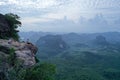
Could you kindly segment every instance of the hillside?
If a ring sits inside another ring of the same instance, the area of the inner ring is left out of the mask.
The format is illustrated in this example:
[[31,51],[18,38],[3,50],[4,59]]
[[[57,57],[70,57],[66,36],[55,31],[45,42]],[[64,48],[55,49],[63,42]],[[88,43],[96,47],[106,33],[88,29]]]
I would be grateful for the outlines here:
[[[36,44],[39,50],[40,51],[38,55],[39,55],[43,56],[43,58],[50,56],[48,57],[52,56],[50,57],[57,55],[62,52],[63,52],[70,47],[63,41],[61,36],[59,35],[47,35],[45,36],[40,38],[37,42],[37,44]],[[45,55],[47,56],[44,56]]]
[[[41,36],[37,42],[36,42],[38,49],[38,51],[37,55],[41,62],[49,62],[53,64],[56,64],[57,68],[56,80],[119,80],[120,78],[120,74],[119,76],[120,70],[120,62],[119,64],[120,56],[120,45],[118,40],[112,40],[112,36],[109,35],[114,35],[118,36],[114,38],[119,39],[119,33],[113,33],[107,34],[109,33],[91,34],[81,34],[71,33],[69,34],[60,34],[61,38],[54,37],[58,35],[49,35],[42,37]],[[65,45],[66,43],[69,47],[61,51],[57,50],[57,45],[59,48],[59,44],[55,43],[57,42],[61,42],[61,40],[64,41]],[[54,54],[50,51],[53,51],[56,50],[56,53]],[[45,52],[44,52],[43,51],[47,51],[47,56]],[[44,53],[39,52],[40,51],[41,51]],[[51,45],[47,44],[50,43]]]

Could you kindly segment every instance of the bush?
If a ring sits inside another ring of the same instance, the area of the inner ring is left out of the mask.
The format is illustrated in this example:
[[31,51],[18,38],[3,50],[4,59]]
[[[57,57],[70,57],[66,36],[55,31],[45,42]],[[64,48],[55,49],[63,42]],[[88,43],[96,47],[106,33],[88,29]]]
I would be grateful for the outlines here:
[[8,71],[7,76],[8,74],[8,80],[54,80],[54,75],[56,71],[55,66],[51,64],[45,63],[41,64],[38,64],[30,68],[22,68],[21,66],[12,68]]
[[31,68],[26,70],[26,75],[24,79],[27,80],[54,80],[54,75],[56,71],[55,66],[51,64],[45,63],[41,64],[35,66]]

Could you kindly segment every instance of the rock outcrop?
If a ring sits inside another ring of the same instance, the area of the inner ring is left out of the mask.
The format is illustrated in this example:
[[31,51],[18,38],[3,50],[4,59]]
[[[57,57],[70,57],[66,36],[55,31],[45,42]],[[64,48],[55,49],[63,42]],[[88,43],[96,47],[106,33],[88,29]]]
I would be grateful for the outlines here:
[[15,58],[22,61],[22,66],[27,67],[34,66],[32,65],[36,64],[35,57],[35,55],[37,51],[37,47],[36,47],[31,43],[20,42],[14,41],[9,42],[9,40],[6,40],[0,39],[0,55],[1,59],[3,58],[3,60],[0,61],[3,61],[1,62],[8,65],[8,66],[10,65],[6,63],[6,59],[7,61],[9,54],[10,56],[10,50],[13,49],[14,50]]

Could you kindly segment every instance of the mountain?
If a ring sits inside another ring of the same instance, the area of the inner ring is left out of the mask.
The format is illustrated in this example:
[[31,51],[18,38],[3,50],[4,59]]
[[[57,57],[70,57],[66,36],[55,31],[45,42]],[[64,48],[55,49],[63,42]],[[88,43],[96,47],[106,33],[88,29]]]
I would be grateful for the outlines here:
[[61,36],[59,35],[47,35],[45,36],[40,38],[36,43],[36,44],[38,48],[40,52],[41,50],[41,54],[42,52],[41,57],[43,53],[43,55],[51,56],[54,56],[66,50],[67,48],[68,50],[68,45],[64,42],[66,41],[63,41]]
[[100,35],[95,37],[97,38],[93,40],[93,44],[95,44],[97,46],[108,46],[109,44],[109,43],[104,36]]
[[[41,62],[48,62],[56,65],[57,67],[57,74],[55,75],[56,79],[57,80],[119,80],[120,78],[120,74],[119,76],[120,70],[120,62],[119,64],[120,58],[120,33],[118,32],[107,32],[103,33],[86,33],[82,34],[78,33],[72,33],[56,34],[58,33],[48,34],[44,33],[40,34],[43,36],[39,36],[39,32],[37,37],[37,35],[36,35],[30,37],[26,36],[32,40],[34,37],[35,44],[38,48],[37,56]],[[32,32],[27,35],[32,34],[33,34]],[[23,33],[26,34],[26,33],[27,32]],[[34,33],[34,34],[36,34],[36,32]]]
[[54,33],[44,32],[35,32],[32,31],[28,32],[19,32],[20,38],[21,36],[21,41],[27,41],[28,38],[29,40],[29,41],[33,43],[34,44],[35,44],[37,40],[41,37],[45,36],[49,34],[53,34]]
[[[120,32],[111,32],[97,33],[57,33],[43,32],[35,32],[29,31],[31,32],[19,32],[19,34],[21,38],[21,40],[26,41],[28,39],[33,43],[35,44],[36,42],[39,38],[50,34],[51,35],[57,35],[57,34],[62,36],[62,39],[69,44],[74,45],[72,44],[81,43],[85,43],[85,44],[90,42],[91,44],[90,40],[91,42],[93,40],[97,38],[95,37],[100,35],[105,37],[108,42],[113,43],[119,43],[120,39],[119,35],[120,37]],[[113,37],[114,35],[114,39]]]
[[[120,43],[120,33],[118,32],[106,32],[104,33],[89,33],[83,34],[73,33],[63,34],[62,36],[63,40],[69,44],[70,45],[81,44],[85,44],[88,45],[86,44],[90,45],[93,41],[94,43],[94,39],[95,41],[97,36],[101,36],[105,37],[105,38],[108,44],[109,43],[113,44]],[[114,39],[113,37],[114,35]]]
[[[39,39],[36,44],[39,49],[37,55],[41,62],[49,62],[56,65],[57,67],[57,69],[56,80],[119,80],[120,78],[120,74],[119,76],[120,70],[120,62],[119,64],[120,56],[120,38],[119,40],[120,33],[118,32],[109,32],[105,33],[100,33],[84,34],[70,33],[66,34],[52,35],[47,35],[39,38]],[[60,45],[58,44],[66,45],[65,49],[61,49]],[[114,38],[113,40],[113,36],[115,36]]]

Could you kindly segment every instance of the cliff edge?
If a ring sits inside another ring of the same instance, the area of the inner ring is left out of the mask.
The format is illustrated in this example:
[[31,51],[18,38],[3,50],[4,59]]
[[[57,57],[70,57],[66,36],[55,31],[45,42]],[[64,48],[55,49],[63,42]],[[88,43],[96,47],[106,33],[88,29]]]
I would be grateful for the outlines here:
[[15,40],[12,41],[0,39],[0,55],[1,63],[2,67],[3,65],[7,66],[7,68],[14,66],[16,64],[15,61],[18,60],[20,61],[21,65],[21,66],[25,67],[29,67],[34,65],[35,63],[36,65],[35,56],[35,55],[37,51],[37,47],[32,44],[32,43],[23,42],[13,41]]

